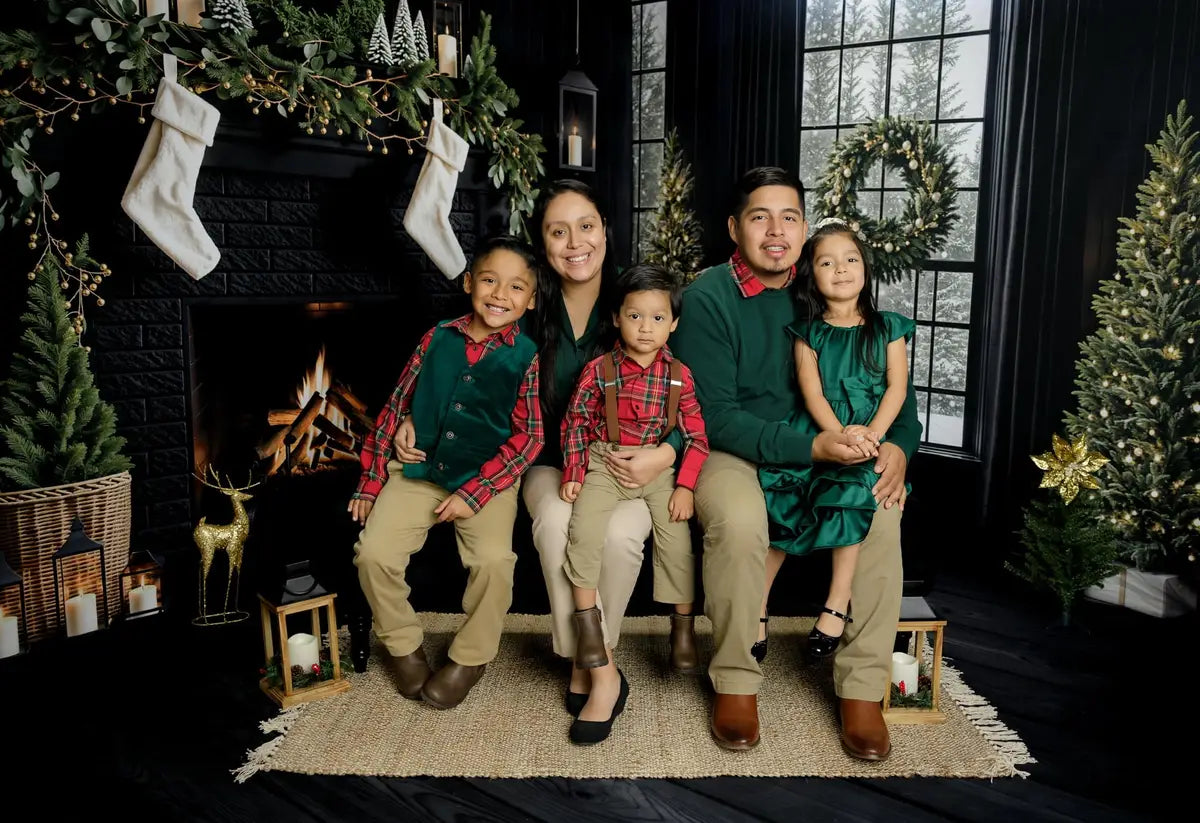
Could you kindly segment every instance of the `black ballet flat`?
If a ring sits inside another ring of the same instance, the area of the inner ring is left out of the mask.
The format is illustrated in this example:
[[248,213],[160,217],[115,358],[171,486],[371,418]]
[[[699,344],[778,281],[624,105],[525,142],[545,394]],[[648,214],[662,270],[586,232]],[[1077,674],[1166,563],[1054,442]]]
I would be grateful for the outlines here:
[[[751,654],[757,662],[761,664],[767,655],[768,647],[768,638],[764,636],[764,639],[757,641],[752,645],[750,650]],[[768,624],[769,616],[765,617],[760,617],[759,621],[763,624]]]
[[[826,634],[814,626],[808,637],[807,651],[809,656],[815,659],[822,659],[830,657],[836,651],[842,635],[832,636]],[[853,619],[847,615],[827,607],[822,607],[821,611],[832,615],[842,620],[844,624],[852,623]]]
[[581,694],[570,691],[569,687],[565,694],[565,708],[570,715],[577,717],[585,705],[589,697],[589,694]]
[[577,745],[593,745],[601,742],[609,737],[615,719],[624,709],[629,693],[629,685],[623,673],[618,669],[620,680],[620,689],[618,698],[613,708],[612,713],[607,721],[584,721],[576,718],[570,726],[569,735],[571,742]]

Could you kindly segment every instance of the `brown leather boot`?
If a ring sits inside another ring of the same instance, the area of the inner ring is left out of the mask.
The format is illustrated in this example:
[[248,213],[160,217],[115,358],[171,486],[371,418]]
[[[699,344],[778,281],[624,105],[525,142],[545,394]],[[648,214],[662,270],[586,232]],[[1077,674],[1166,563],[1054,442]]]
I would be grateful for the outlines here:
[[484,674],[486,665],[466,666],[450,661],[427,680],[420,693],[421,698],[432,707],[439,709],[450,709],[458,706]]
[[670,665],[673,670],[683,673],[694,673],[698,667],[698,658],[697,645],[694,629],[694,614],[685,615],[674,612],[671,616],[670,652]]
[[717,744],[723,748],[735,751],[745,751],[757,746],[760,740],[757,706],[757,695],[738,695],[716,693],[710,723],[710,730]]
[[840,698],[839,703],[842,729],[841,740],[843,748],[849,756],[868,761],[881,761],[886,759],[890,753],[890,739],[888,729],[883,717],[880,701],[874,701]]
[[583,610],[577,610],[572,614],[577,634],[577,646],[574,660],[575,666],[582,669],[595,668],[606,665],[609,661],[601,624],[601,614],[597,606]]
[[390,655],[387,661],[397,687],[401,695],[408,699],[416,700],[420,699],[422,688],[432,673],[427,661],[423,648],[419,646],[415,651],[407,655],[400,656]]

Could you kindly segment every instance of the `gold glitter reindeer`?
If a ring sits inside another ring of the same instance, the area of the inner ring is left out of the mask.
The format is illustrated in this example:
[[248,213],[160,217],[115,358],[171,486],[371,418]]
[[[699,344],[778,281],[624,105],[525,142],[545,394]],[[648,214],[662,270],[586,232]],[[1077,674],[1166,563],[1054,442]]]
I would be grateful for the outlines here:
[[[230,481],[223,482],[216,470],[209,466],[203,475],[195,474],[196,478],[205,485],[218,491],[230,499],[233,509],[233,520],[227,524],[209,524],[203,516],[193,531],[193,538],[201,554],[200,577],[200,616],[194,622],[200,625],[209,625],[239,621],[247,618],[249,613],[236,611],[238,593],[234,592],[234,611],[228,611],[234,572],[238,572],[238,586],[240,582],[244,545],[249,533],[249,517],[243,504],[253,496],[246,491],[259,484],[248,482],[246,486],[234,487]],[[228,576],[223,609],[219,614],[209,615],[207,611],[207,579],[217,551],[225,551],[228,557]],[[210,474],[213,482],[205,478]]]

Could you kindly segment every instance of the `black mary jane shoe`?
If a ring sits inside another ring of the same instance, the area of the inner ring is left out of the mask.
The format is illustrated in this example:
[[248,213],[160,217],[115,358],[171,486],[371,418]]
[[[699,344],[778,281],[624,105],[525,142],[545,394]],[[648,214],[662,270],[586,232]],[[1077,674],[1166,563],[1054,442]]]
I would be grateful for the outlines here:
[[[764,639],[756,641],[751,647],[751,654],[757,662],[761,664],[767,655],[768,647],[768,639],[765,635]],[[769,620],[769,616],[760,617],[759,622],[766,626]]]
[[[826,634],[814,626],[808,637],[807,651],[809,656],[815,659],[822,659],[830,657],[836,651],[842,635],[832,636]],[[847,615],[827,607],[822,607],[821,612],[830,614],[842,620],[844,624],[852,623],[853,619]]]
[[629,693],[629,685],[623,673],[619,668],[620,686],[619,695],[614,705],[610,718],[606,721],[586,721],[576,718],[571,725],[569,731],[569,737],[572,743],[583,746],[598,744],[609,737],[614,720],[624,709]]
[[568,713],[574,717],[578,717],[590,696],[589,694],[582,694],[573,692],[568,688],[565,694],[565,707]]

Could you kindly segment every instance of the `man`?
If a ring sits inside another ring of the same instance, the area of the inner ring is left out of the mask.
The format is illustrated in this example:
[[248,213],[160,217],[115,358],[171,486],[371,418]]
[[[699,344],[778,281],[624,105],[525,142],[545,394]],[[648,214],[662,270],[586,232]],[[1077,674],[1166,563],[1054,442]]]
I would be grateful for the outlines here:
[[[706,613],[713,623],[715,652],[708,671],[716,692],[709,728],[720,747],[747,751],[760,741],[756,699],[763,675],[750,650],[756,638],[768,545],[767,511],[757,475],[758,464],[807,465],[818,462],[853,463],[863,460],[844,435],[825,431],[815,436],[801,434],[783,422],[801,403],[796,382],[792,343],[784,328],[795,319],[795,302],[789,287],[807,233],[801,184],[790,172],[770,166],[749,170],[738,183],[728,229],[737,249],[729,262],[704,270],[685,292],[683,316],[671,343],[678,355],[692,366],[713,450],[695,489],[696,512],[704,532],[703,576]],[[889,682],[890,664],[903,586],[899,536],[905,469],[921,438],[911,383],[905,404],[874,459],[880,477],[873,491],[879,506],[863,544],[852,588],[853,623],[847,624],[833,667],[845,751],[860,759],[883,760],[891,751],[880,703]]]

